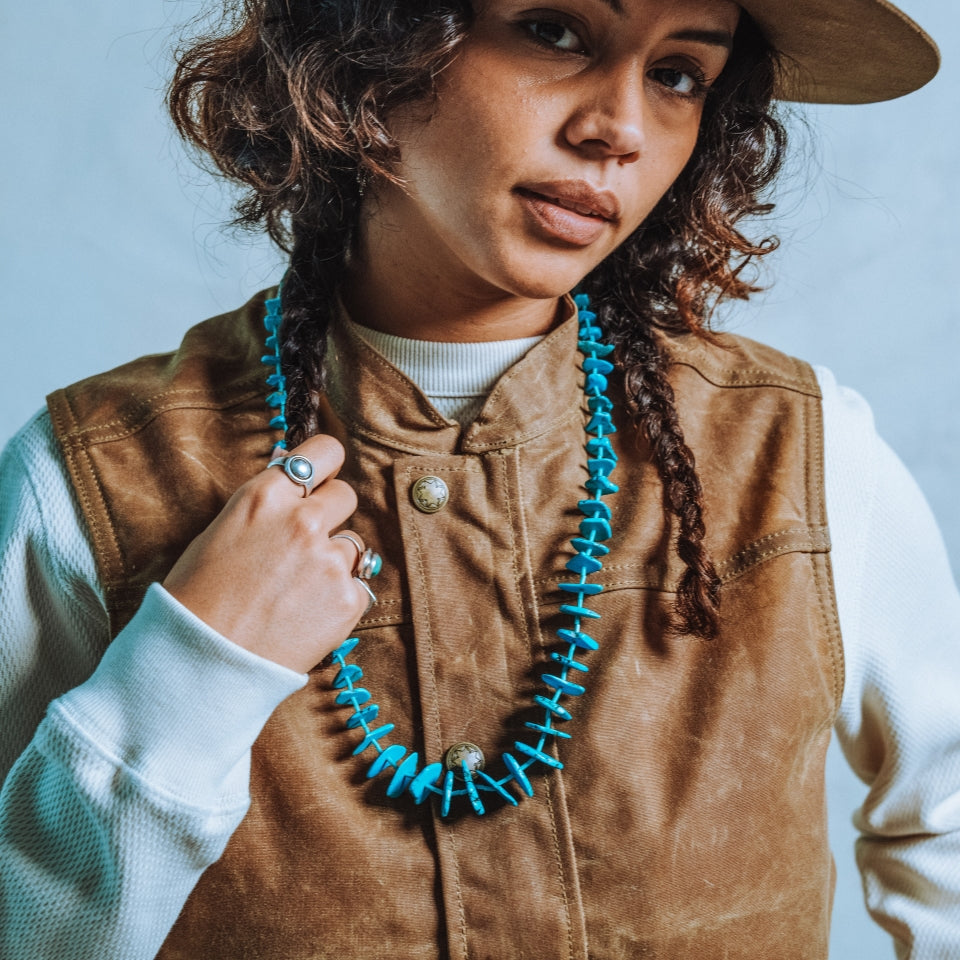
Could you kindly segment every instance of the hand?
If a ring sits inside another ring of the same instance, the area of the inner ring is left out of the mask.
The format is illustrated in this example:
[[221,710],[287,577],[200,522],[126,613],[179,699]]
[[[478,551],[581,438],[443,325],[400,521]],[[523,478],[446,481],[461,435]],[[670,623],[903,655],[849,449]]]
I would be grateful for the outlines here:
[[346,639],[366,609],[370,595],[352,578],[358,559],[356,546],[348,539],[329,537],[356,511],[357,499],[352,487],[335,477],[345,459],[343,445],[328,435],[314,436],[289,453],[307,457],[314,466],[316,484],[308,496],[277,467],[260,472],[236,491],[213,522],[188,547],[162,584],[170,594],[216,631],[246,649],[299,672],[307,672]]

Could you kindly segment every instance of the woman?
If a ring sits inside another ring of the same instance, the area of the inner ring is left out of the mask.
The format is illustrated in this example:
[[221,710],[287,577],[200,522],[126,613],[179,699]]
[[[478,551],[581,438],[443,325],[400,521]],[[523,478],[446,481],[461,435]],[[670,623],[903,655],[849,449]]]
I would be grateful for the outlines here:
[[[885,923],[914,956],[945,956],[956,943],[956,885],[950,871],[950,763],[936,762],[956,737],[891,714],[905,694],[889,676],[890,652],[920,600],[901,587],[859,611],[861,589],[896,579],[898,559],[855,541],[858,528],[880,542],[903,522],[922,543],[933,537],[899,478],[869,496],[899,506],[900,521],[871,524],[842,465],[863,464],[871,484],[887,467],[860,409],[847,409],[829,377],[754,343],[704,333],[711,303],[752,292],[741,271],[768,248],[739,233],[738,220],[758,213],[784,147],[770,95],[863,101],[908,92],[936,70],[933,44],[885,3],[784,11],[714,0],[567,3],[547,11],[498,0],[475,9],[251,4],[231,31],[184,54],[170,97],[180,129],[251,190],[241,212],[292,245],[284,288],[192,330],[174,358],[150,358],[52,395],[49,416],[8,454],[7,476],[42,534],[11,541],[7,556],[31,559],[12,637],[8,717],[22,704],[21,758],[4,783],[5,884],[14,904],[4,946],[14,956],[764,956],[825,956],[831,887],[822,793],[823,752],[834,721],[850,756],[882,783],[863,863]],[[956,597],[943,568],[926,570],[931,607],[956,624]],[[75,538],[48,522],[53,487],[76,497]],[[32,667],[37,651],[68,636],[80,641]],[[832,580],[825,510],[829,504],[838,567]],[[44,705],[63,692],[32,738]]]

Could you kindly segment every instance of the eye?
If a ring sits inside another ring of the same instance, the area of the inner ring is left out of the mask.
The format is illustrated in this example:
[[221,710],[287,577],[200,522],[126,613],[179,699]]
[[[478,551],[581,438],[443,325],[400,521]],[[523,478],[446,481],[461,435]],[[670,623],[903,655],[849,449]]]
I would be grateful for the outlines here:
[[701,73],[692,69],[683,69],[676,67],[661,67],[650,70],[650,76],[678,95],[691,98],[699,96],[706,92],[706,77]]
[[530,20],[524,22],[523,26],[537,42],[564,52],[581,53],[585,51],[585,47],[579,36],[571,28],[560,22],[551,20]]

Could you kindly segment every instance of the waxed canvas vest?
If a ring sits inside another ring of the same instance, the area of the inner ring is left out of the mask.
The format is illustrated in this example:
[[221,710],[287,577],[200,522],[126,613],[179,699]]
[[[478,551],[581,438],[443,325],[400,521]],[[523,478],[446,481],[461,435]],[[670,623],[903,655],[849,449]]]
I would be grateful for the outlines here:
[[[746,339],[725,336],[717,347],[682,336],[667,343],[680,417],[705,489],[707,543],[723,580],[722,632],[713,643],[667,635],[664,621],[681,571],[649,449],[619,410],[613,536],[593,606],[602,613],[585,693],[556,751],[565,769],[534,778],[535,796],[518,804],[441,819],[435,805],[385,797],[385,779],[364,777],[373,753],[351,756],[360,735],[343,727],[349,709],[334,704],[329,663],[315,668],[306,687],[280,705],[254,746],[250,810],[219,861],[206,870],[159,955],[166,960],[305,960],[309,958],[668,960],[796,960],[826,957],[833,881],[824,800],[824,756],[843,685],[842,656],[829,563],[823,487],[821,411],[816,377],[806,365]],[[350,524],[385,558],[375,605],[357,627],[364,680],[396,729],[391,737],[432,762],[457,740],[477,743],[495,760],[539,713],[529,709],[562,618],[560,590],[586,471],[575,321],[567,320],[505,374],[466,430],[442,418],[406,378],[346,328],[331,333],[329,388],[322,405],[323,427],[347,445],[343,477],[355,486],[361,506]],[[115,632],[129,619],[150,581],[161,580],[188,542],[207,525],[238,485],[266,464],[274,439],[264,401],[262,296],[191,330],[176,354],[145,358],[51,395],[48,405],[90,530]],[[422,513],[411,499],[411,484],[426,474],[444,479],[451,499],[439,513]]]

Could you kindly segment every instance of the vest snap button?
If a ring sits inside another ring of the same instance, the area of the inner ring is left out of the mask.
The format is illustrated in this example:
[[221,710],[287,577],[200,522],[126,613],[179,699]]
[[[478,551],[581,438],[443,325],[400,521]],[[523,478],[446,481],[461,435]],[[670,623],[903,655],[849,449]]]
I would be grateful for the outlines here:
[[485,759],[481,749],[475,744],[468,742],[458,742],[449,748],[445,756],[445,764],[446,768],[462,778],[462,767],[465,761],[468,769],[471,773],[484,769]]
[[445,482],[437,476],[423,476],[413,483],[411,493],[414,505],[422,512],[429,514],[436,513],[446,505],[449,499],[449,491]]

